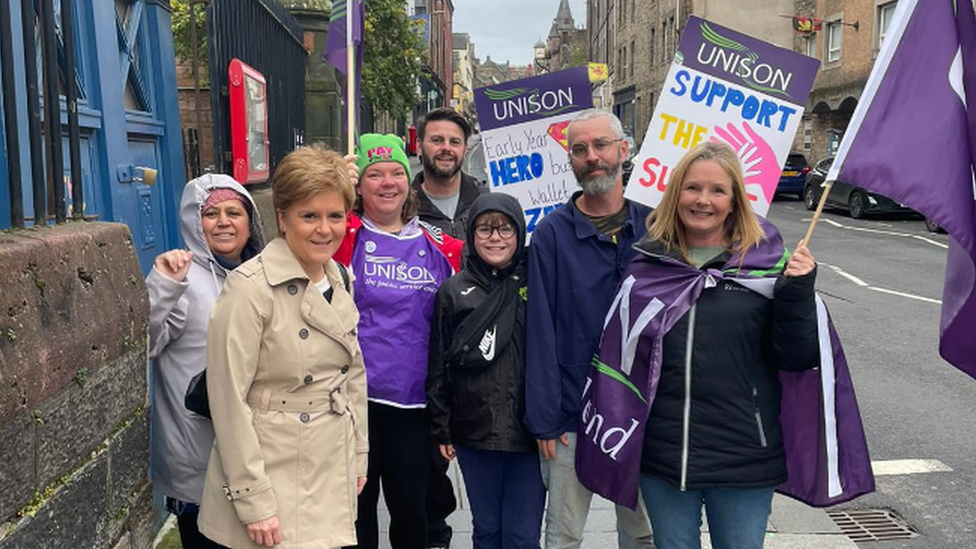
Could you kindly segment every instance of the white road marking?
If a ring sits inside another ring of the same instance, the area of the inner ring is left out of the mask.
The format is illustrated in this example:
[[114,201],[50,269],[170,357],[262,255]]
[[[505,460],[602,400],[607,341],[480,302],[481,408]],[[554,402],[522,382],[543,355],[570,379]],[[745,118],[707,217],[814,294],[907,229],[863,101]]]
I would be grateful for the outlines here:
[[836,273],[862,287],[868,287],[869,284],[860,279],[855,276],[845,272],[841,268],[823,263],[822,265],[826,266],[835,271]]
[[948,249],[949,246],[946,244],[932,240],[926,237],[918,235],[913,235],[913,238],[917,239],[944,249]]
[[879,292],[915,300],[941,305],[941,300],[925,297],[880,287],[873,286],[859,278],[845,271],[839,267],[826,263],[820,262],[819,265],[826,267],[837,273],[839,275],[860,287]]
[[942,304],[942,301],[940,300],[919,296],[878,287],[868,286],[868,290],[869,289],[880,292],[898,296],[917,300],[940,305]]
[[938,460],[932,459],[902,459],[900,460],[880,460],[872,461],[872,468],[875,476],[886,476],[941,472],[953,472],[951,468]]
[[[884,230],[853,226],[843,224],[828,218],[821,218],[821,221],[826,223],[836,228],[877,234],[916,239],[921,241],[944,249],[948,249],[948,245],[941,242],[936,241],[924,236],[915,234]],[[803,220],[808,221],[813,218]]]

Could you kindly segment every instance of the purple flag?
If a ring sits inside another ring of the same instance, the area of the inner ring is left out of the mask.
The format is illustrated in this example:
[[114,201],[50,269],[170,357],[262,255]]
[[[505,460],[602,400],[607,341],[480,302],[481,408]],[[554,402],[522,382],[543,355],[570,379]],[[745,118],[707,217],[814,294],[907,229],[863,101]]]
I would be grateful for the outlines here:
[[[342,73],[347,75],[347,45],[346,18],[348,13],[347,6],[347,0],[335,0],[332,6],[325,50],[323,55],[323,59]],[[353,26],[352,41],[357,50],[356,54],[357,68],[362,66],[362,47],[364,32],[365,13],[363,0],[352,0]]]
[[827,179],[849,182],[884,195],[909,206],[937,222],[951,234],[943,296],[940,351],[944,359],[976,378],[976,338],[972,337],[976,319],[976,204],[973,189],[973,167],[976,156],[976,20],[969,0],[901,0],[898,5],[879,55]]
[[[578,478],[585,487],[619,504],[633,508],[637,505],[639,469],[646,421],[656,395],[660,375],[663,336],[688,311],[700,295],[708,279],[732,281],[771,299],[776,277],[769,276],[781,273],[788,257],[777,229],[763,220],[767,237],[757,249],[750,250],[742,262],[738,256],[732,257],[722,270],[701,271],[677,261],[635,259],[628,267],[606,319],[599,351],[585,385],[578,428],[576,467]],[[789,479],[776,490],[813,506],[826,506],[852,499],[875,490],[870,458],[846,359],[823,303],[818,299],[817,306],[821,367],[803,372],[782,372],[781,424]]]

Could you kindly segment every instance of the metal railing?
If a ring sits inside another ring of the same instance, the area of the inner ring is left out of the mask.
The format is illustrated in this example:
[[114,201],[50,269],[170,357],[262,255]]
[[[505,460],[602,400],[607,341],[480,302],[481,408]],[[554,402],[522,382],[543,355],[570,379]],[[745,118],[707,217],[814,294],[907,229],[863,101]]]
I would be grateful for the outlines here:
[[[21,163],[21,146],[17,118],[18,106],[16,100],[18,85],[26,87],[29,149],[29,176],[31,182],[35,225],[45,225],[49,215],[49,193],[53,198],[53,214],[57,224],[67,220],[67,203],[65,195],[59,78],[58,49],[53,0],[21,0],[21,17],[24,48],[24,81],[18,82],[14,74],[15,57],[12,34],[12,0],[0,0],[0,64],[2,68],[4,112],[11,222],[14,228],[24,228],[27,220],[24,211],[24,199],[21,187],[25,168]],[[74,0],[61,0],[64,57],[66,78],[64,84],[68,115],[69,154],[72,185],[73,218],[84,219],[84,210],[79,125],[77,107],[77,83],[75,79]],[[36,59],[36,26],[39,26],[45,113],[42,118]]]
[[215,164],[222,173],[233,173],[230,156],[230,127],[228,67],[232,59],[237,58],[263,74],[266,80],[268,99],[268,132],[271,172],[287,154],[296,148],[297,137],[305,134],[305,84],[307,52],[303,43],[303,32],[298,22],[277,0],[211,0],[207,8],[207,26],[213,124],[213,144]]

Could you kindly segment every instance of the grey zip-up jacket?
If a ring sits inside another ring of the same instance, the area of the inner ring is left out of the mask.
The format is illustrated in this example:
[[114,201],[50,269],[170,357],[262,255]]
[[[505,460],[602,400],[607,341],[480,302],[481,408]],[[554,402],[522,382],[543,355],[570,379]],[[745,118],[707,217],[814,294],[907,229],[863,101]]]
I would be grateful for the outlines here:
[[257,208],[247,191],[228,175],[207,174],[186,184],[182,197],[180,210],[181,232],[188,249],[193,253],[193,261],[185,281],[174,281],[153,268],[146,279],[150,302],[150,319],[149,326],[152,381],[151,390],[152,427],[150,476],[157,490],[164,495],[187,502],[200,503],[202,496],[206,471],[214,436],[211,421],[184,408],[184,398],[190,379],[206,367],[207,327],[211,309],[222,288],[227,272],[216,260],[206,243],[201,220],[201,208],[212,190],[219,188],[231,188],[250,200],[250,239],[245,247],[244,258],[250,257],[263,250],[264,240]]

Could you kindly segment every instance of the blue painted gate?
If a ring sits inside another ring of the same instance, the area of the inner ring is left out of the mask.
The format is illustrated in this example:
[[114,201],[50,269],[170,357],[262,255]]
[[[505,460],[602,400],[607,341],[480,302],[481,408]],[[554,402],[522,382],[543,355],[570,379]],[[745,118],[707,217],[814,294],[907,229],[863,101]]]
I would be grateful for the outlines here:
[[[169,0],[73,0],[77,67],[73,76],[78,84],[84,212],[88,218],[127,223],[132,233],[134,247],[145,272],[157,254],[180,244],[177,216],[179,197],[185,183]],[[11,226],[8,187],[7,154],[19,154],[24,171],[21,183],[26,218],[33,220],[26,88],[20,84],[17,89],[17,113],[0,112],[0,117],[16,115],[20,132],[20,151],[8,151],[5,137],[0,143],[0,229]],[[20,0],[10,1],[13,32],[15,81],[25,81],[24,48],[33,51],[40,67],[41,54],[38,39],[23,39]],[[54,0],[60,85],[68,76],[65,71],[61,0]],[[153,187],[142,183],[138,166],[157,169],[159,176]],[[64,153],[66,197],[70,201],[69,155]],[[63,135],[67,136],[67,117],[63,94],[60,98]],[[64,150],[68,151],[68,139],[64,137]]]

